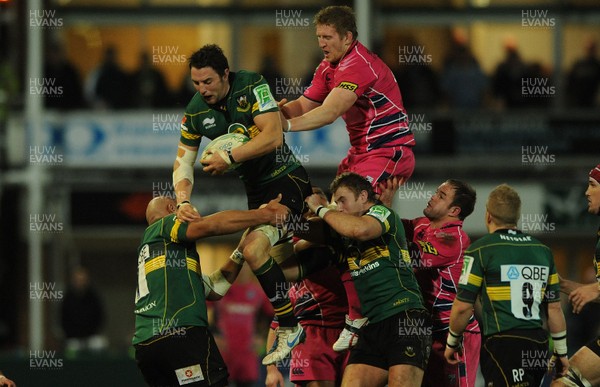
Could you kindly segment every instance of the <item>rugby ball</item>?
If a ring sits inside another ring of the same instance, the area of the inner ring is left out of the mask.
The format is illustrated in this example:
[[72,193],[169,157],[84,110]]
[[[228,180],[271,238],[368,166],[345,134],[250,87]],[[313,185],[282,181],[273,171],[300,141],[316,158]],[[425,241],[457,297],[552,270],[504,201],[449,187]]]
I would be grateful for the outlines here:
[[[200,158],[200,164],[204,160],[206,160],[216,154],[220,153],[222,157],[228,161],[227,151],[233,149],[242,145],[250,140],[248,137],[240,133],[228,133],[214,139],[205,146]],[[232,163],[228,169],[230,170],[239,167],[242,163]]]

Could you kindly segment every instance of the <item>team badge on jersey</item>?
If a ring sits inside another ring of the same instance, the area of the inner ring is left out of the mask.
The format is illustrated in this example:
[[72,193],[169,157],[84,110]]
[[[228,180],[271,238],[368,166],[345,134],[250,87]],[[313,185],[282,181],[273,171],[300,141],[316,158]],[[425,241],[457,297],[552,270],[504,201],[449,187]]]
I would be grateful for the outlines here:
[[264,111],[272,109],[277,107],[277,104],[271,93],[270,89],[268,84],[261,84],[253,89],[253,92],[256,98],[258,106],[259,111]]
[[245,112],[249,110],[250,106],[246,95],[242,95],[237,98],[238,108],[237,106],[237,111],[241,112]]
[[371,207],[368,212],[368,214],[374,217],[383,223],[386,223],[387,218],[389,217],[391,213],[390,210],[383,206],[376,205],[376,206]]
[[354,83],[345,81],[342,81],[337,87],[339,88],[348,90],[354,92],[358,87],[358,85]]

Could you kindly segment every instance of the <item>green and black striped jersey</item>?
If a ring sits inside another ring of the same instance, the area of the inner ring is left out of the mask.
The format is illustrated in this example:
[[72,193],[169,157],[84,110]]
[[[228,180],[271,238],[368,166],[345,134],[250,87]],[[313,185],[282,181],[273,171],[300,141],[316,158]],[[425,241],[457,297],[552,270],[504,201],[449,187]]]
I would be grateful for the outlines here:
[[[271,93],[269,86],[262,75],[253,72],[243,71],[229,73],[230,90],[224,99],[216,105],[208,105],[200,93],[196,93],[188,105],[181,124],[181,134],[180,141],[184,144],[195,147],[200,145],[203,136],[211,140],[228,133],[230,125],[235,123],[244,125],[245,131],[238,126],[230,131],[242,133],[253,139],[260,131],[254,123],[254,118],[263,113],[280,111]],[[255,184],[261,184],[270,182],[286,175],[301,165],[286,143],[284,138],[283,145],[270,153],[244,162],[236,170],[243,181]]]
[[543,327],[540,312],[542,303],[560,302],[559,280],[551,250],[534,237],[517,230],[503,229],[487,235],[474,242],[465,252],[463,267],[459,283],[458,299],[472,304],[480,294],[483,307],[482,326],[483,332],[486,336],[513,329],[534,329]]
[[378,220],[382,228],[382,233],[380,237],[366,241],[359,241],[347,238],[341,238],[338,245],[333,247],[342,254],[340,258],[347,261],[361,305],[362,313],[373,323],[383,320],[402,311],[410,309],[424,309],[422,295],[411,265],[404,228],[400,218],[394,211],[381,204],[375,204],[365,213]]
[[187,223],[179,222],[174,214],[156,221],[146,229],[138,250],[138,277],[135,301],[135,332],[132,344],[137,344],[156,336],[179,333],[181,328],[191,326],[208,326],[204,288],[198,255],[194,241],[186,239]]

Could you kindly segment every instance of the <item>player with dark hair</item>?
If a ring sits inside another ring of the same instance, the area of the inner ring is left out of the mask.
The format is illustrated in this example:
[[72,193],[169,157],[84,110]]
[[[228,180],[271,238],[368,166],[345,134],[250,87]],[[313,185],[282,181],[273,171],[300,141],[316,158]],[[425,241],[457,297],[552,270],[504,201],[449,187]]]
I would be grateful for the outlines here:
[[543,308],[547,308],[547,326],[553,340],[555,365],[558,374],[564,375],[568,368],[565,318],[560,305],[560,288],[552,251],[537,239],[516,229],[520,215],[521,203],[518,193],[508,185],[504,184],[497,187],[490,193],[486,206],[485,222],[489,234],[474,242],[465,252],[458,293],[452,305],[445,357],[450,364],[458,364],[457,354],[462,354],[460,341],[473,313],[473,305],[477,298],[481,297],[483,338],[480,359],[481,369],[486,385],[510,386],[521,385],[538,386],[547,371],[550,358],[548,332],[543,328],[541,314]]
[[[579,349],[570,359],[570,367],[567,375],[553,382],[551,386],[595,386],[600,384],[600,335]],[[597,282],[592,284],[582,284],[561,278],[561,290],[569,295],[569,300],[572,304],[574,313],[580,313],[583,307],[590,302],[600,303],[600,228],[597,234],[595,251],[593,262],[596,273]],[[589,172],[588,183],[588,187],[585,193],[588,203],[588,212],[594,215],[600,215],[600,163]]]
[[[178,153],[174,165],[173,180],[178,204],[177,217],[184,221],[193,221],[199,217],[190,201],[194,178],[193,167],[203,135],[212,139],[232,131],[239,131],[250,137],[250,141],[226,153],[218,152],[202,160],[205,173],[222,174],[233,163],[242,163],[236,170],[244,184],[248,202],[248,208],[252,209],[282,193],[282,203],[290,209],[292,221],[298,221],[305,211],[303,199],[312,193],[308,174],[284,142],[278,107],[264,78],[259,74],[243,70],[236,72],[230,71],[227,59],[221,49],[215,45],[206,45],[190,57],[190,75],[197,92],[188,105],[182,121]],[[253,229],[247,235],[242,251],[244,257],[270,301],[280,322],[278,333],[280,347],[263,360],[266,365],[283,359],[302,338],[302,330],[293,314],[288,296],[276,290],[285,282],[284,274],[272,255],[285,257],[292,254],[274,254],[271,249],[284,236],[282,230],[266,224]]]
[[346,158],[339,164],[338,173],[352,171],[365,177],[373,186],[377,194],[381,191],[379,184],[394,176],[404,181],[412,175],[415,163],[412,148],[416,143],[408,124],[408,117],[404,107],[399,87],[390,68],[376,55],[370,51],[357,40],[358,35],[354,11],[348,6],[330,6],[322,9],[316,14],[314,20],[319,46],[324,54],[324,58],[315,71],[312,82],[301,97],[291,102],[281,101],[283,115],[288,119],[283,125],[283,131],[303,131],[317,129],[332,123],[340,116],[344,119],[350,139],[351,147]]
[[226,386],[228,372],[212,336],[209,332],[205,298],[218,299],[225,294],[241,269],[244,260],[228,260],[224,266],[210,275],[201,274],[200,262],[195,243],[199,239],[216,235],[230,234],[258,224],[280,225],[287,216],[288,208],[279,203],[280,197],[260,209],[248,210],[230,210],[203,217],[185,224],[176,217],[176,201],[160,195],[149,202],[146,212],[146,218],[149,226],[145,231],[138,250],[138,282],[135,300],[136,330],[133,338],[136,360],[146,382],[152,386],[173,386],[177,385],[204,386]]
[[311,237],[316,242],[332,244],[336,252],[347,261],[360,301],[362,312],[370,322],[359,330],[360,339],[350,353],[348,364],[344,372],[342,385],[355,384],[373,386],[411,386],[420,385],[428,361],[431,343],[431,324],[429,313],[424,309],[421,293],[412,269],[403,226],[400,218],[394,211],[377,200],[370,182],[356,173],[345,172],[335,178],[330,187],[338,211],[331,210],[322,205],[316,194],[306,199],[310,209],[326,223],[325,233],[317,233]]
[[425,305],[432,315],[433,329],[432,334],[433,346],[422,386],[474,386],[479,362],[479,355],[481,340],[478,322],[472,314],[463,337],[463,361],[458,364],[449,364],[444,357],[450,314],[450,309],[457,292],[457,287],[462,267],[464,251],[470,245],[470,240],[462,227],[464,219],[473,212],[476,200],[476,192],[471,186],[459,180],[449,179],[439,186],[423,211],[424,216],[410,220],[402,219],[411,251],[412,264],[425,301]]

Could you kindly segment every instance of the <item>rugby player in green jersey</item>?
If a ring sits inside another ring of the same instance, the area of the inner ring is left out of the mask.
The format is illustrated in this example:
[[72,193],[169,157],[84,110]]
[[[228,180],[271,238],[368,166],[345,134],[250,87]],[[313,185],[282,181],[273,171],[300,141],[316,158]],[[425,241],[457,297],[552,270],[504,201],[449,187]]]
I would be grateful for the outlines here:
[[[489,234],[472,243],[465,252],[458,293],[452,305],[445,357],[450,364],[458,364],[461,352],[460,341],[473,310],[476,299],[480,297],[482,305],[480,325],[483,334],[480,358],[480,366],[486,385],[501,386],[539,386],[550,365],[554,362],[558,375],[564,375],[568,368],[565,319],[560,304],[559,280],[551,250],[535,238],[516,229],[520,215],[521,203],[518,193],[508,185],[504,184],[497,187],[490,193],[486,205],[485,223]],[[554,342],[554,357],[549,352],[549,335],[543,327],[541,312],[547,307],[547,325]]]
[[[227,153],[219,152],[202,161],[205,172],[215,175],[223,173],[233,163],[242,163],[236,170],[244,184],[249,208],[255,208],[282,193],[282,203],[291,210],[290,222],[300,222],[305,211],[304,199],[311,194],[311,185],[306,171],[287,146],[284,140],[278,106],[271,93],[267,82],[262,75],[247,71],[230,71],[227,59],[220,48],[215,45],[206,45],[190,56],[190,71],[191,79],[197,92],[188,105],[182,121],[178,153],[174,165],[173,180],[178,204],[177,217],[183,221],[193,221],[199,217],[190,202],[194,179],[193,167],[201,140],[205,137],[212,139],[232,131],[242,131],[251,140]],[[245,245],[241,247],[243,255],[270,301],[281,325],[277,331],[278,347],[264,358],[263,364],[271,364],[284,359],[303,338],[303,332],[294,315],[287,293],[281,290],[286,282],[283,272],[273,257],[287,257],[292,255],[291,243],[280,243],[277,248],[289,248],[289,254],[272,252],[272,247],[283,239],[281,230],[267,224],[251,230],[245,239]]]
[[146,211],[146,217],[149,227],[145,230],[138,252],[138,280],[135,301],[135,333],[133,338],[136,360],[146,382],[152,386],[173,386],[186,384],[192,386],[227,386],[227,370],[208,327],[205,298],[218,299],[225,294],[241,269],[243,262],[239,257],[233,257],[222,268],[207,276],[201,273],[199,256],[196,250],[196,240],[206,237],[233,233],[258,224],[268,224],[279,225],[287,217],[288,209],[279,203],[281,197],[271,201],[263,208],[251,210],[232,210],[224,211],[186,223],[182,222],[175,216],[176,200],[161,196],[150,201]]
[[369,319],[369,323],[359,330],[360,339],[352,349],[343,377],[342,386],[417,386],[421,383],[430,353],[432,328],[429,315],[424,307],[421,293],[411,266],[404,229],[400,218],[394,211],[377,200],[371,184],[364,177],[348,171],[336,177],[330,187],[338,211],[321,206],[318,195],[313,195],[307,199],[308,207],[327,224],[321,240],[314,238],[315,242],[331,244],[340,257],[347,261],[359,298],[363,315]]
[[[567,375],[555,381],[551,386],[595,386],[600,385],[600,335],[582,347],[574,354],[570,360],[571,367]],[[573,307],[574,314],[581,312],[582,308],[590,302],[600,303],[600,230],[599,228],[596,239],[596,245],[593,264],[596,272],[597,282],[590,284],[582,284],[561,278],[561,290],[569,295],[569,299]],[[594,215],[600,215],[600,163],[590,171],[588,179],[588,187],[585,193],[586,198],[588,202],[588,212]]]

